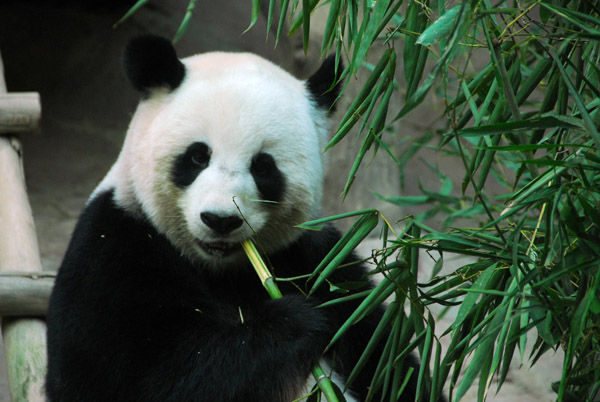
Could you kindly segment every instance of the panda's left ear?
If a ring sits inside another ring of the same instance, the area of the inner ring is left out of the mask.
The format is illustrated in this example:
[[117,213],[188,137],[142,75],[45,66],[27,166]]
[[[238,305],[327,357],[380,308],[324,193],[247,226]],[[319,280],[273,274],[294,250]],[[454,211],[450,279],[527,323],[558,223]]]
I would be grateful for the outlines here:
[[318,107],[331,113],[335,111],[335,102],[339,94],[343,82],[340,78],[344,68],[341,57],[336,67],[336,55],[332,54],[325,59],[318,70],[306,81],[307,87]]
[[169,40],[163,37],[152,35],[143,35],[131,39],[125,49],[124,56],[124,68],[127,76],[134,88],[145,93],[154,88],[166,88],[173,90],[179,86],[185,77],[185,68],[183,64],[179,59],[173,46]]

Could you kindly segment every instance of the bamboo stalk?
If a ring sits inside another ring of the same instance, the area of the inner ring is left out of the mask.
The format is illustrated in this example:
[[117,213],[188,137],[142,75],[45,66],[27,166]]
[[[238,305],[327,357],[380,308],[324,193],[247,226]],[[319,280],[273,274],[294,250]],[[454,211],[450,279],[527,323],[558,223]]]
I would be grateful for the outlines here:
[[[249,239],[241,243],[244,250],[261,281],[261,282],[273,300],[274,299],[281,298],[282,295],[270,272],[262,259],[255,246]],[[334,389],[330,378],[326,374],[318,363],[313,369],[312,372],[318,386],[328,402],[339,402]]]

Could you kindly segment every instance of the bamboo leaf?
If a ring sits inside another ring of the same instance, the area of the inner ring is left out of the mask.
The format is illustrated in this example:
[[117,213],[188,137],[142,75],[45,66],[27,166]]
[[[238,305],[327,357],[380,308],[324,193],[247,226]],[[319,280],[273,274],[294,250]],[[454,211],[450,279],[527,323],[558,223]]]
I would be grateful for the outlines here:
[[[469,292],[461,304],[454,322],[451,327],[455,330],[463,323],[472,312],[473,307],[479,298],[481,293],[473,292]],[[470,289],[480,291],[486,289],[488,283],[495,271],[498,264],[495,263],[484,269]]]
[[453,9],[448,10],[424,30],[418,38],[416,44],[427,46],[431,45],[439,40],[448,36],[452,30],[461,9],[461,5],[451,8]]
[[363,352],[361,356],[355,365],[352,371],[348,376],[346,383],[347,388],[351,385],[369,360],[377,346],[383,337],[388,332],[389,324],[396,314],[400,305],[395,301],[390,304],[386,310]]
[[[560,128],[573,129],[578,129],[582,127],[581,121],[575,118],[564,116],[546,116],[542,117],[538,117],[516,121],[467,128],[455,131],[457,135],[471,137],[493,135],[499,134],[514,133],[536,129]],[[495,147],[489,147],[491,150]]]
[[113,29],[117,28],[120,25],[128,19],[136,12],[145,4],[150,0],[138,0],[118,21],[113,24]]
[[396,290],[395,288],[396,282],[400,283],[409,276],[409,271],[402,269],[398,269],[391,272],[389,276],[384,277],[378,286],[376,286],[351,315],[339,329],[333,337],[326,349],[327,350],[346,332],[349,327],[355,324],[375,309]]
[[329,12],[324,31],[321,52],[321,58],[327,52],[331,45],[334,39],[335,32],[338,25],[338,21],[342,0],[332,0],[330,4]]
[[279,39],[284,26],[287,15],[288,14],[289,0],[282,0],[282,2],[280,10],[279,20],[277,28],[275,46],[279,43]]
[[384,71],[388,66],[392,51],[387,50],[382,56],[370,75],[365,84],[350,106],[347,112],[340,121],[340,127],[325,149],[326,151],[342,140],[358,120],[362,114],[367,108],[370,100],[374,95],[371,91],[382,75]]
[[260,1],[262,0],[252,0],[251,3],[251,21],[249,25],[244,31],[244,33],[248,31],[254,26],[258,19],[258,16],[260,12]]
[[379,221],[377,212],[374,212],[363,215],[342,238],[314,271],[313,275],[317,275],[314,283],[309,292],[310,295],[319,288],[332,272],[345,260],[361,241],[365,239],[369,234],[377,225]]
[[302,18],[303,36],[303,44],[304,54],[306,55],[308,51],[308,48],[310,36],[310,14],[312,10],[310,4],[310,0],[302,0],[302,14],[303,20]]
[[187,31],[197,0],[190,0],[185,14],[183,19],[179,27],[173,40],[173,43],[177,43],[185,33]]

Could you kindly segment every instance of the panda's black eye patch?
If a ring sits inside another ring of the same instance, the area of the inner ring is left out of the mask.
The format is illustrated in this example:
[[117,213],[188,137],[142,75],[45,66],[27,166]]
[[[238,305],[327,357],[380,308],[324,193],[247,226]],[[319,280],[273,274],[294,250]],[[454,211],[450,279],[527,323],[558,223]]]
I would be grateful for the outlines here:
[[260,152],[254,156],[251,163],[250,170],[259,191],[263,199],[271,201],[279,201],[282,199],[285,185],[285,181],[282,173],[278,168],[274,159],[269,153]]
[[197,142],[190,145],[185,152],[179,155],[176,159],[173,168],[172,179],[175,184],[180,187],[185,187],[190,185],[196,179],[197,175],[209,165],[211,155],[211,151],[207,144],[202,142]]

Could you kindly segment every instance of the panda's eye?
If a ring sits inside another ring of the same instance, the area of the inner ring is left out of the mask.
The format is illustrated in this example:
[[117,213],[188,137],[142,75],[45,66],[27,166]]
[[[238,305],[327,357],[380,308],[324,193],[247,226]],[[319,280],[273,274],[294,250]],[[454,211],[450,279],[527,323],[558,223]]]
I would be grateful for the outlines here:
[[272,156],[266,153],[259,153],[253,158],[250,169],[251,173],[255,176],[263,177],[267,176],[276,169],[276,165],[274,160]]
[[184,187],[188,186],[195,180],[199,173],[209,165],[211,155],[211,151],[208,145],[202,142],[197,142],[190,145],[185,152],[179,155],[174,162],[172,173],[172,180],[177,186]]
[[196,143],[189,147],[187,152],[189,156],[192,163],[196,166],[203,169],[207,167],[210,159],[210,151],[208,147],[205,143]]
[[285,188],[285,179],[282,172],[279,169],[272,155],[262,152],[254,156],[251,163],[250,170],[262,199],[277,202],[283,199]]

